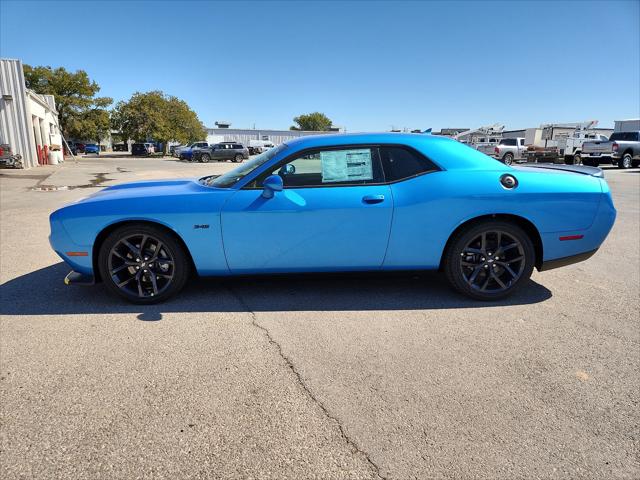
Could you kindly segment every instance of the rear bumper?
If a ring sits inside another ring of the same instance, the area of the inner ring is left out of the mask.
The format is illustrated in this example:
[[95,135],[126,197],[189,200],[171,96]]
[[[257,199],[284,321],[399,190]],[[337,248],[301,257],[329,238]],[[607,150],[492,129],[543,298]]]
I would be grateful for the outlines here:
[[557,259],[544,261],[538,270],[542,272],[553,269],[562,267],[576,263],[586,260],[592,256],[597,252],[598,248],[587,252],[586,252]]
[[597,154],[581,152],[581,157],[583,160],[585,159],[600,160],[598,161],[610,162],[614,159],[619,159],[620,157],[619,155],[609,152]]

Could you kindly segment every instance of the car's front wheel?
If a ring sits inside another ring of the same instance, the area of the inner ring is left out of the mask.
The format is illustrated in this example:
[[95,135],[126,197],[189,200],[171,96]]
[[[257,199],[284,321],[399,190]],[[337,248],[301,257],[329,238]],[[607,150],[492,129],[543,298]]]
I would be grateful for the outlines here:
[[472,298],[480,300],[495,300],[503,298],[511,294],[531,277],[535,261],[535,251],[531,240],[524,230],[512,223],[500,221],[487,221],[470,226],[457,233],[451,242],[444,259],[444,268],[447,279],[456,290]]
[[101,277],[107,289],[133,303],[150,304],[164,301],[182,289],[190,274],[190,263],[183,248],[173,235],[158,227],[142,224],[120,227],[108,236],[100,247],[98,265]]

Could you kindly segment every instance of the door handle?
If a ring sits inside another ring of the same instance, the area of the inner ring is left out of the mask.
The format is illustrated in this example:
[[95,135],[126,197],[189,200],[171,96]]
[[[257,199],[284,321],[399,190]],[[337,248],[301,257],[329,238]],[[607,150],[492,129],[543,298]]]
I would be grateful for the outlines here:
[[385,198],[384,195],[367,195],[362,198],[362,201],[367,204],[374,204],[383,202]]

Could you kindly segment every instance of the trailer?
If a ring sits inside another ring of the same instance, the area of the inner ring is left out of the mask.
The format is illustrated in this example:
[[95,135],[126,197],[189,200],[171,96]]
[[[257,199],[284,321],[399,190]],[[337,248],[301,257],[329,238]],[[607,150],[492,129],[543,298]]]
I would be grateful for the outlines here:
[[[537,163],[555,163],[576,164],[578,165],[582,163],[582,146],[585,142],[606,139],[607,137],[598,133],[593,129],[598,123],[597,119],[588,121],[572,123],[544,124],[540,126],[541,136],[541,141],[544,141],[544,146],[530,145],[525,153],[526,162]],[[574,128],[571,134],[562,135],[553,141],[553,128]]]

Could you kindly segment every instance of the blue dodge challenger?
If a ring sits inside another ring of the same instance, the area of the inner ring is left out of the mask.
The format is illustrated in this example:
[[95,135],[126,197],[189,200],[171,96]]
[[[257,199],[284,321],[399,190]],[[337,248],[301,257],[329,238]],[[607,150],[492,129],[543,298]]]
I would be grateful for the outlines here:
[[534,267],[541,271],[585,260],[596,252],[613,226],[616,214],[610,192],[600,169],[580,166],[556,165],[508,166],[454,140],[430,135],[383,133],[309,136],[290,141],[260,155],[221,176],[137,182],[111,186],[51,214],[51,246],[72,269],[65,282],[90,284],[101,280],[109,290],[136,304],[163,301],[178,292],[192,273],[207,276],[312,272],[441,270],[455,289],[477,300],[501,299],[527,282]]

